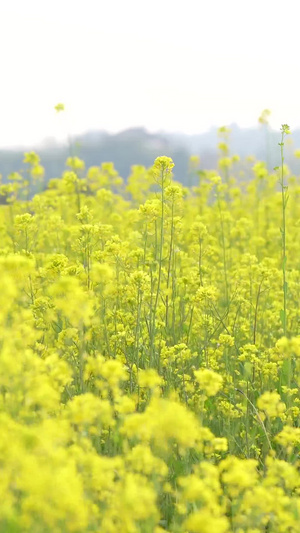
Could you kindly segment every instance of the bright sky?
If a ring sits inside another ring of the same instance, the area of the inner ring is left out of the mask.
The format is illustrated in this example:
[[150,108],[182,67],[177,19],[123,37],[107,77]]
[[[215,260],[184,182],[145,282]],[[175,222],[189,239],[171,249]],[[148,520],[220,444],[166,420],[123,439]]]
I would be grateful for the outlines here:
[[[1,90],[0,107],[0,146],[38,143],[48,137],[59,138],[91,129],[105,129],[114,132],[133,126],[144,126],[150,131],[180,131],[188,133],[200,133],[214,125],[221,126],[235,122],[242,126],[256,126],[258,117],[263,109],[268,108],[272,111],[270,122],[272,127],[279,130],[282,123],[288,123],[292,130],[300,126],[300,96],[298,0],[243,0],[15,0],[2,1],[0,9]],[[54,107],[59,101],[66,105],[66,113],[55,114]]]

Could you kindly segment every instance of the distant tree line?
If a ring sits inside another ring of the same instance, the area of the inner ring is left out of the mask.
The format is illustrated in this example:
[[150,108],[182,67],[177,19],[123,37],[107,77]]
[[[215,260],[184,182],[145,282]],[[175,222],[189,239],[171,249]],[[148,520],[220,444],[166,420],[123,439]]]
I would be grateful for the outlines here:
[[[148,167],[152,165],[155,158],[161,155],[169,155],[175,163],[174,172],[175,179],[184,184],[188,184],[188,177],[189,159],[191,155],[199,155],[201,169],[212,169],[217,167],[218,153],[218,128],[213,128],[204,134],[194,135],[159,133],[151,134],[143,128],[132,128],[116,134],[99,131],[91,132],[73,138],[69,146],[49,143],[39,147],[30,147],[39,154],[46,173],[46,184],[49,179],[60,176],[65,168],[65,163],[68,156],[76,155],[85,161],[86,167],[97,166],[106,161],[112,161],[120,175],[126,180],[130,173],[131,165],[140,164]],[[266,160],[266,144],[262,128],[242,129],[234,124],[230,126],[231,131],[229,141],[231,155],[238,154],[241,158],[252,155],[261,160]],[[4,184],[10,173],[24,169],[22,150],[10,149],[12,150],[0,150],[0,171]],[[300,129],[292,133],[292,144],[286,147],[286,162],[293,172],[300,172],[300,162],[293,155],[294,150],[300,147]],[[280,139],[279,132],[271,131],[269,141],[270,150],[269,159],[270,170],[278,164],[279,157],[278,143]]]

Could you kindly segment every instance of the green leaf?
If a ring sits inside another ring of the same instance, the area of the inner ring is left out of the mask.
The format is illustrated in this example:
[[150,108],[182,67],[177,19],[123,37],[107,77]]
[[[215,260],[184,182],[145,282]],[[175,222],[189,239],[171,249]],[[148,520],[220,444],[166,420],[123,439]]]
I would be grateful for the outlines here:
[[291,372],[291,363],[290,358],[285,360],[284,360],[282,365],[281,372],[281,381],[283,385],[287,385],[289,382],[289,380]]
[[246,378],[250,379],[252,377],[253,373],[253,363],[249,362],[246,361],[244,364],[244,374]]

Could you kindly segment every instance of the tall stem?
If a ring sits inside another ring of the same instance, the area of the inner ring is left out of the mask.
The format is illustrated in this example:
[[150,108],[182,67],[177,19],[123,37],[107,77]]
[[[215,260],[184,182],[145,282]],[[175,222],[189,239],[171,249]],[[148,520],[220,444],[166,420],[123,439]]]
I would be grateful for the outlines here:
[[150,365],[154,358],[155,344],[156,322],[156,315],[160,290],[161,281],[162,265],[163,248],[164,240],[164,171],[165,170],[161,169],[161,218],[160,233],[159,254],[159,258],[158,277],[156,294],[154,304],[151,337]]
[[166,332],[167,334],[168,323],[169,301],[169,294],[168,294],[170,282],[171,271],[172,257],[173,251],[174,229],[174,201],[172,202],[171,215],[171,231],[170,240],[169,257],[168,262],[167,283],[167,288],[166,303],[165,324]]
[[283,288],[283,308],[281,312],[281,319],[283,330],[283,335],[286,336],[287,330],[287,290],[288,288],[286,278],[286,263],[287,259],[286,252],[286,208],[288,200],[288,186],[284,182],[284,157],[283,153],[284,143],[284,135],[290,133],[288,124],[283,124],[281,128],[281,142],[277,144],[279,144],[281,151],[281,169],[280,184],[281,188],[282,210],[282,226],[281,230],[282,238],[282,266]]

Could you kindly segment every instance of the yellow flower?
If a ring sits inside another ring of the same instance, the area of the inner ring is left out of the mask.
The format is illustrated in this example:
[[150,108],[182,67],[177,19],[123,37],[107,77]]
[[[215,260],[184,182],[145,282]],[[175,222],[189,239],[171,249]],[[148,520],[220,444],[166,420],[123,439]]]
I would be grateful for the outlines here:
[[184,527],[189,531],[195,533],[225,533],[229,532],[229,522],[226,516],[219,516],[214,514],[208,509],[204,508],[193,513],[186,519],[184,523]]
[[257,401],[257,405],[260,410],[265,412],[270,418],[273,418],[281,415],[286,410],[286,406],[281,400],[280,395],[276,392],[265,392],[259,397]]
[[170,172],[174,166],[174,164],[171,158],[166,156],[159,156],[161,157],[157,157],[154,162],[154,168],[157,169],[161,169],[167,172]]
[[36,164],[32,166],[31,170],[31,174],[33,178],[38,179],[36,178],[41,178],[44,176],[45,172],[45,170],[43,166],[38,164]]
[[160,377],[154,369],[152,369],[144,370],[140,369],[138,375],[138,382],[140,387],[146,387],[153,388],[157,386],[162,384],[162,380],[161,375]]
[[219,391],[222,388],[223,380],[222,376],[212,370],[208,369],[201,369],[196,371],[195,369],[194,374],[199,385],[200,390],[204,392],[208,396],[215,396]]
[[54,108],[58,113],[65,110],[65,107],[63,103],[58,103]]
[[270,116],[271,112],[269,109],[264,109],[261,114],[258,120],[260,124],[268,124],[268,117]]
[[85,168],[85,164],[83,160],[82,160],[76,156],[72,157],[68,157],[66,161],[66,165],[74,170],[82,170]]
[[30,164],[33,167],[38,165],[40,161],[40,157],[33,151],[29,152],[25,152],[23,162],[26,163]]

